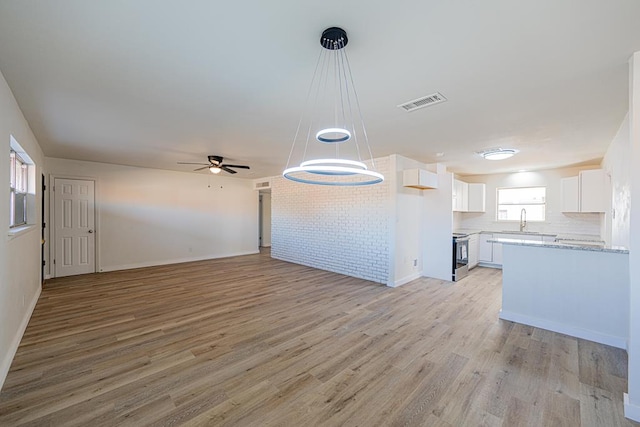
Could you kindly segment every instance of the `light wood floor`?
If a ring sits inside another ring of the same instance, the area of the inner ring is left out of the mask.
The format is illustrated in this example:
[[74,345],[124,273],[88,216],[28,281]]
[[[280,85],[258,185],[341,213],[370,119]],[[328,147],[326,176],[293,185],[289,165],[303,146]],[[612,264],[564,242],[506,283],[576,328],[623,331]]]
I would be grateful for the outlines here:
[[449,426],[609,426],[634,425],[623,417],[622,394],[626,389],[627,361],[625,351],[497,319],[501,300],[501,271],[477,267],[468,278],[454,284],[425,278],[396,289],[272,259],[265,254],[52,280],[45,286],[0,396],[0,425],[92,426],[125,425],[353,426],[402,425]]

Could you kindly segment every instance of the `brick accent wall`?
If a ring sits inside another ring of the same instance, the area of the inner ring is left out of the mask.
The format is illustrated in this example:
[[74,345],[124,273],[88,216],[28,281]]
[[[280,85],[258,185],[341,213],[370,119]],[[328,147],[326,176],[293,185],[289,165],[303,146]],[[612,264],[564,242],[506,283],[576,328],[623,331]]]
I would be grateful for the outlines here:
[[389,157],[375,159],[377,171],[385,175],[385,182],[375,185],[359,187],[337,187],[303,184],[290,181],[280,176],[272,178],[272,238],[271,257],[385,284],[389,275],[389,249],[390,233],[388,224],[390,215]]

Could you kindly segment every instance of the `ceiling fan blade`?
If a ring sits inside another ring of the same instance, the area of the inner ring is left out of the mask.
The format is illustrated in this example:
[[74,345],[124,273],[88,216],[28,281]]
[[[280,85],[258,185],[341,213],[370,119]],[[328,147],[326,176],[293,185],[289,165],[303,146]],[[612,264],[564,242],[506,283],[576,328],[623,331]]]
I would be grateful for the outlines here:
[[225,164],[221,166],[223,166],[231,168],[237,168],[246,169],[250,169],[250,167],[245,165],[235,165]]
[[195,169],[194,170],[194,171],[198,171],[206,169],[208,169],[212,166],[210,165],[208,165],[203,167]]
[[177,164],[195,165],[207,165],[209,164],[201,163],[184,162],[177,162]]
[[235,174],[238,173],[234,170],[227,168],[226,165],[221,165],[219,168],[222,170],[231,174]]

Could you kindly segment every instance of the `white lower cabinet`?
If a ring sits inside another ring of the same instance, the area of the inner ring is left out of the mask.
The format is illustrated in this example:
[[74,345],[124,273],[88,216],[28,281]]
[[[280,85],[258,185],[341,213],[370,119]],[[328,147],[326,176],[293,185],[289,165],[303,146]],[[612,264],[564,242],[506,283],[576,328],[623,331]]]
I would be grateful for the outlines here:
[[520,240],[521,239],[536,241],[540,241],[551,242],[555,241],[555,236],[547,236],[526,234],[492,233],[481,233],[479,238],[478,257],[478,261],[492,267],[502,267],[503,243],[492,243],[487,241],[495,238],[512,239]]
[[487,241],[493,239],[493,234],[486,233],[482,233],[479,235],[478,256],[478,262],[493,263],[493,244]]
[[468,267],[469,269],[473,268],[478,265],[479,259],[479,241],[478,234],[472,234],[469,236],[468,255]]

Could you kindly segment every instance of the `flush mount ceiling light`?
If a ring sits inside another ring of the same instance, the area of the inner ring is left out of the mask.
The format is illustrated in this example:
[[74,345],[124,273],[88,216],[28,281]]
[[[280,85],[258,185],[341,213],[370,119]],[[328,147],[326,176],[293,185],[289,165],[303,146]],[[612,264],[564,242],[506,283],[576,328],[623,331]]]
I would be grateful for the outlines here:
[[[308,93],[306,103],[301,115],[283,176],[292,181],[309,184],[336,186],[358,186],[375,184],[384,181],[383,175],[368,168],[376,169],[369,143],[345,47],[348,42],[347,34],[342,28],[333,27],[325,30],[320,39],[320,52]],[[300,161],[299,166],[289,167],[294,156],[299,157]],[[305,140],[298,143],[298,139],[306,127],[307,131]],[[314,133],[316,141],[322,143],[309,145],[309,141]],[[361,156],[361,152],[368,153],[369,159],[364,161]]]
[[476,153],[488,160],[501,160],[506,159],[511,157],[519,152],[519,150],[510,148],[496,148],[494,149],[490,149],[479,152]]

